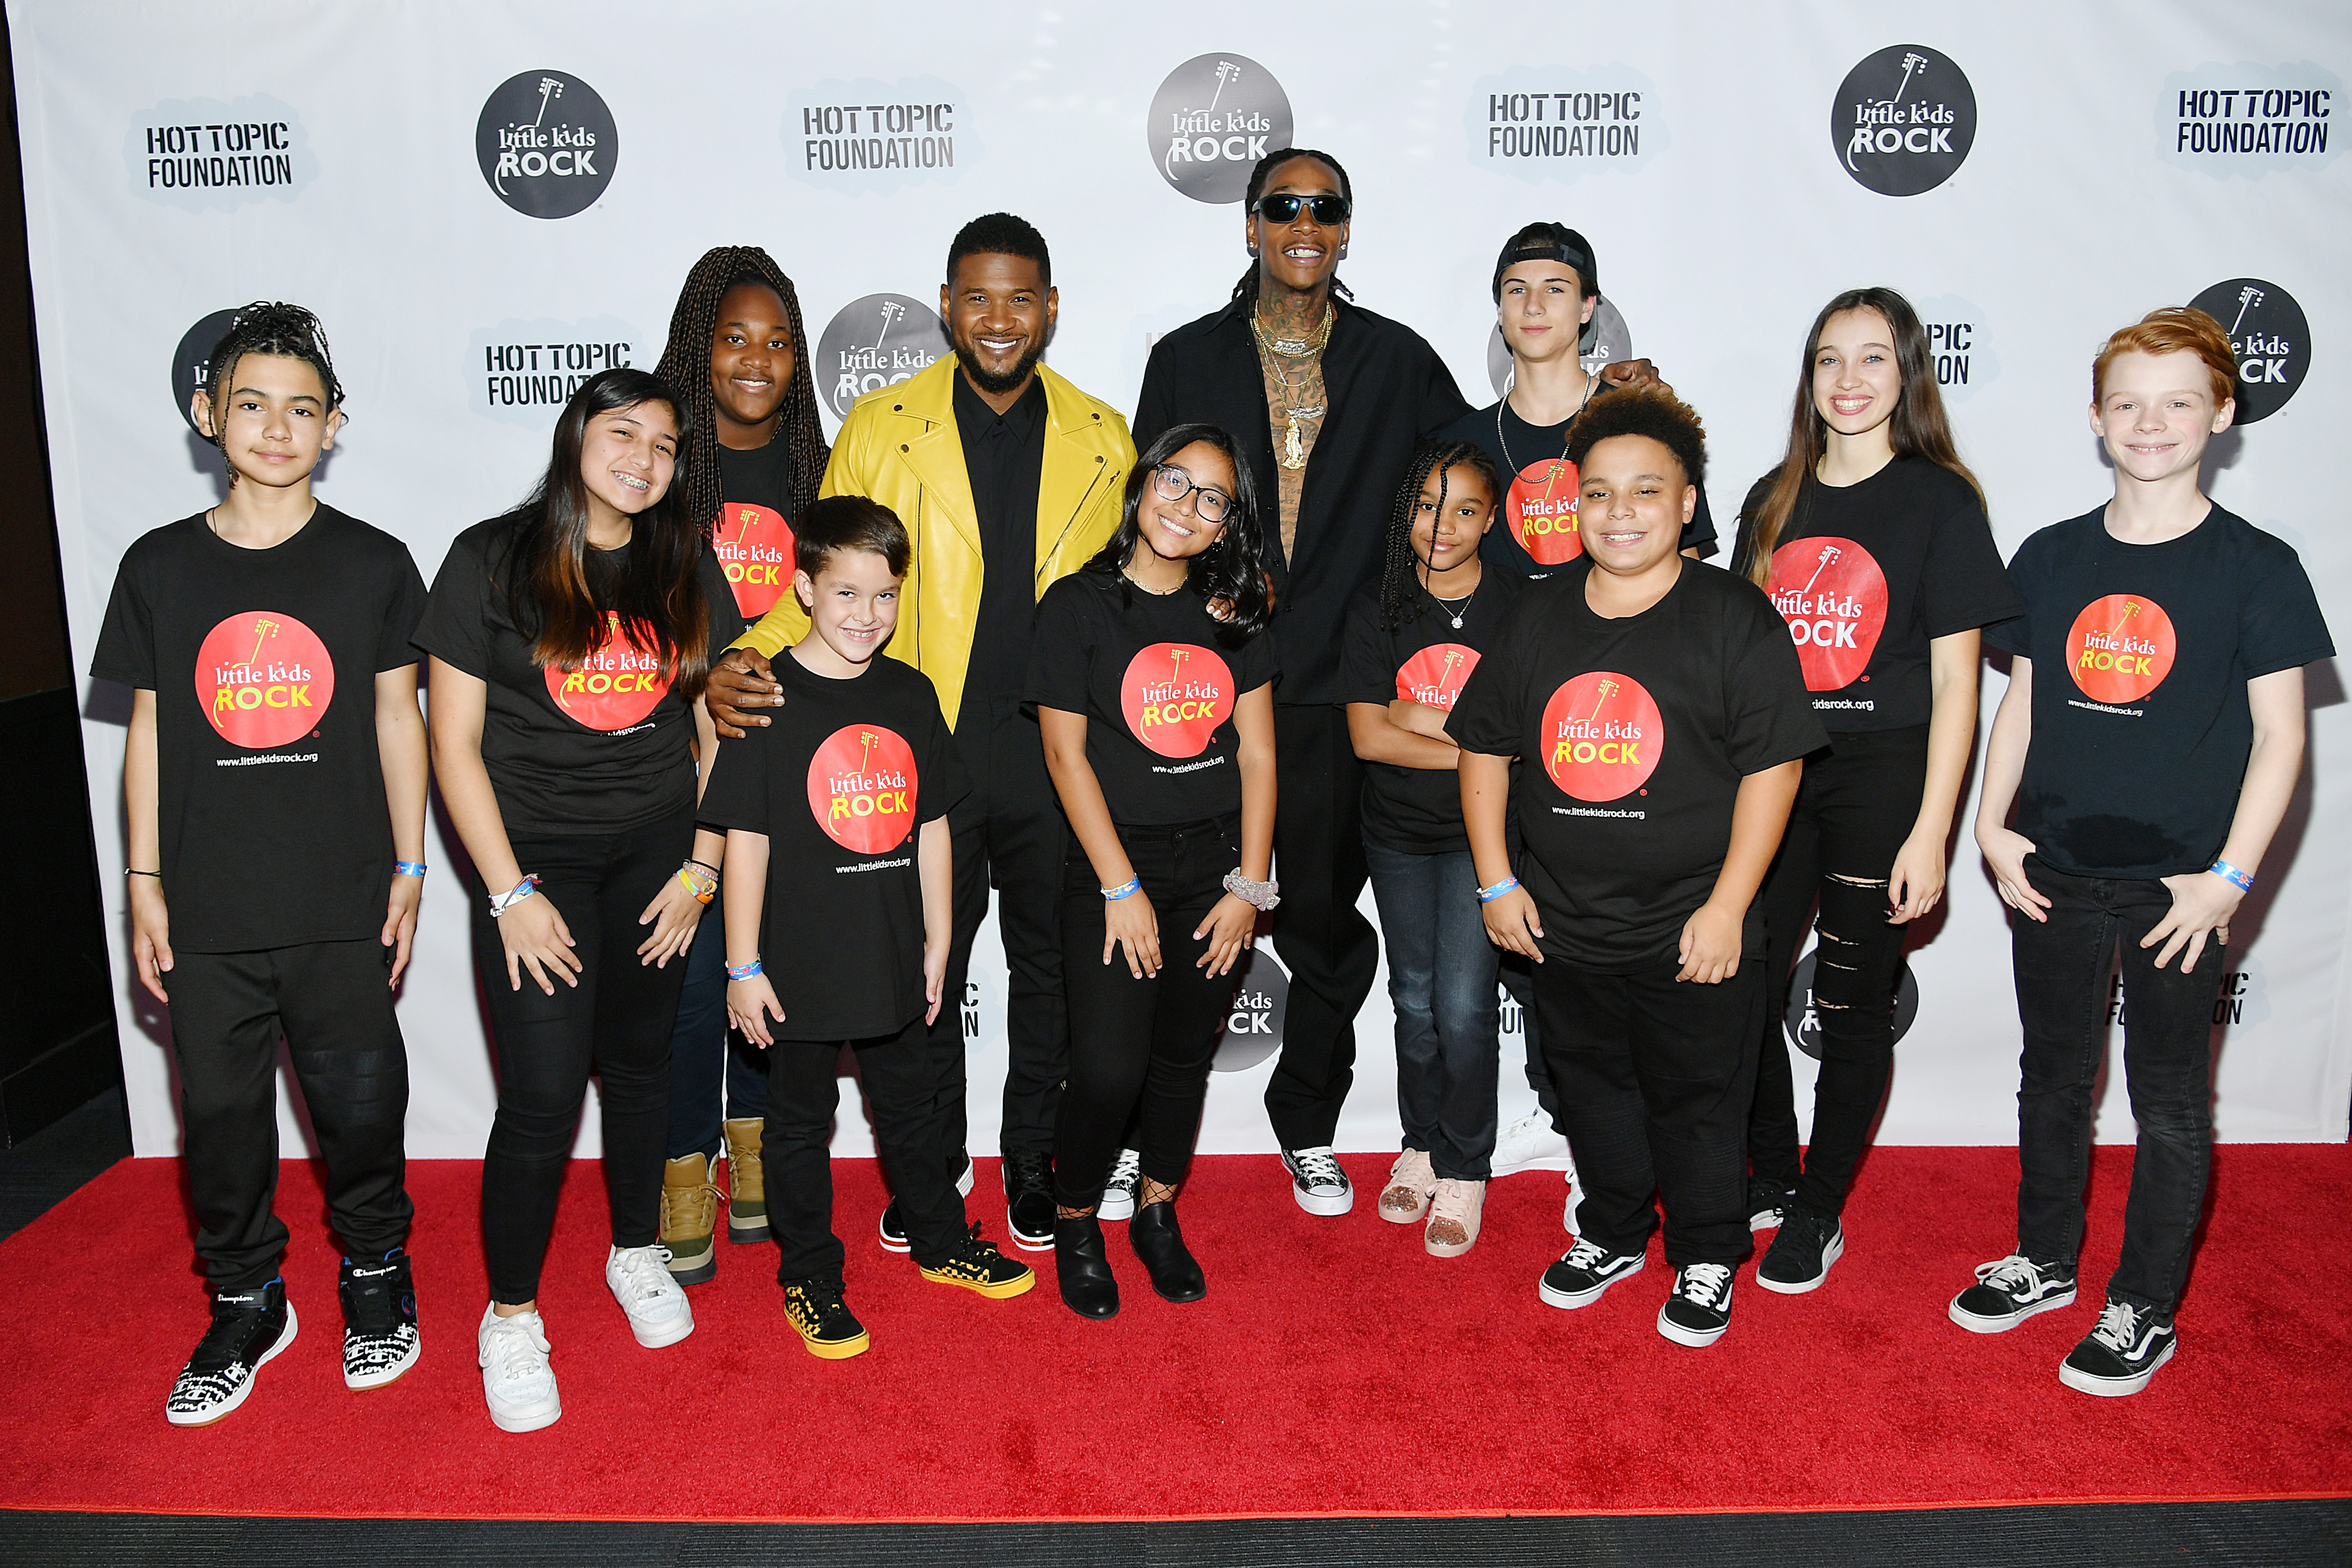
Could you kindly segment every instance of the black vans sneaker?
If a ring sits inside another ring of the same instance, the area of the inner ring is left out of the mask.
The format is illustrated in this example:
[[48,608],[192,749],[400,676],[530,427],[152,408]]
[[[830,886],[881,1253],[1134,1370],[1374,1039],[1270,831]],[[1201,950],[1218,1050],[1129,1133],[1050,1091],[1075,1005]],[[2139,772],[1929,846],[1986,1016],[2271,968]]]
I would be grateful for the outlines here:
[[924,1266],[919,1270],[926,1280],[961,1287],[991,1299],[1004,1299],[1025,1293],[1034,1286],[1035,1277],[1031,1268],[1003,1255],[995,1246],[981,1237],[979,1224],[974,1224],[951,1255],[936,1267]]
[[1773,1179],[1752,1174],[1748,1181],[1748,1212],[1751,1233],[1775,1228],[1782,1223],[1783,1215],[1794,1196],[1793,1189],[1783,1186]]
[[1960,1292],[1950,1303],[1948,1314],[1956,1324],[1977,1333],[2003,1332],[2036,1314],[2071,1305],[2076,1299],[2076,1277],[2074,1266],[2056,1263],[2038,1263],[2019,1254],[1977,1267],[1978,1284]]
[[857,1355],[870,1347],[870,1337],[845,1302],[843,1283],[837,1279],[814,1278],[789,1281],[783,1286],[785,1313],[811,1354],[823,1359],[844,1359]]
[[250,1393],[258,1368],[286,1349],[296,1339],[298,1321],[280,1278],[250,1291],[213,1296],[211,1324],[177,1378],[167,1400],[166,1417],[174,1426],[202,1426],[216,1421],[239,1406]]
[[1566,1310],[1577,1310],[1598,1300],[1610,1286],[1642,1270],[1645,1254],[1615,1255],[1596,1242],[1580,1237],[1570,1250],[1546,1270],[1539,1282],[1539,1298],[1547,1304]]
[[2143,1309],[2111,1300],[2104,1307],[2098,1324],[2064,1359],[2059,1370],[2060,1382],[2081,1392],[2102,1396],[2122,1396],[2140,1393],[2178,1348],[2173,1323]]
[[1658,1331],[1671,1342],[1693,1348],[1704,1348],[1717,1342],[1727,1331],[1733,1289],[1733,1268],[1727,1265],[1713,1263],[1688,1264],[1678,1270],[1674,1289],[1661,1310],[1656,1324]]
[[894,1197],[887,1205],[879,1220],[877,1229],[879,1244],[885,1251],[904,1255],[911,1250],[898,1203]]
[[1007,1224],[1014,1244],[1024,1251],[1051,1251],[1056,1210],[1050,1158],[1041,1154],[1007,1152],[1003,1159],[1001,1171],[1007,1201]]
[[376,1261],[359,1264],[347,1258],[342,1260],[339,1289],[344,1319],[343,1369],[346,1386],[358,1391],[381,1387],[399,1378],[416,1363],[421,1351],[410,1258],[403,1248],[395,1248]]
[[1815,1215],[1793,1205],[1785,1210],[1777,1237],[1758,1268],[1756,1279],[1759,1287],[1783,1294],[1804,1294],[1824,1284],[1829,1268],[1843,1253],[1843,1229],[1838,1218]]

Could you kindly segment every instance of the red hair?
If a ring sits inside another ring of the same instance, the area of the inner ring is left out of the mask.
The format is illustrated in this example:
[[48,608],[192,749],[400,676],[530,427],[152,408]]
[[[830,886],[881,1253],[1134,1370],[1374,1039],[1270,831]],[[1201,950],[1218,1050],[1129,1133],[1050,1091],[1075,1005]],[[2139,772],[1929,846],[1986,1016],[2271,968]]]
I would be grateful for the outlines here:
[[2216,407],[2232,401],[2239,364],[2227,334],[2212,316],[2193,307],[2167,307],[2151,311],[2136,323],[2113,333],[2093,361],[2095,405],[2103,398],[2105,376],[2113,361],[2121,354],[2137,352],[2155,355],[2177,353],[2193,353],[2206,364],[2210,379],[2210,388]]

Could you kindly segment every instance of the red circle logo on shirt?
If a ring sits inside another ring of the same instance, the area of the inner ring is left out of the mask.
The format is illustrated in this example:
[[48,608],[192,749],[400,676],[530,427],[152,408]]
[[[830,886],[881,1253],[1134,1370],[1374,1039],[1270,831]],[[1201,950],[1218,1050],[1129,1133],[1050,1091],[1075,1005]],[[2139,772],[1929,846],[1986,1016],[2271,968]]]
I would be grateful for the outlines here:
[[1596,671],[1579,676],[1559,686],[1547,704],[1543,714],[1542,759],[1547,773],[1561,791],[1580,801],[1600,802],[1618,800],[1643,785],[1654,772],[1664,746],[1663,721],[1659,707],[1644,688],[1631,677],[1612,671]]
[[299,618],[278,612],[241,612],[219,622],[201,643],[195,659],[194,691],[216,732],[232,743],[249,750],[284,745],[317,728],[331,703],[334,688],[333,666],[322,640]]
[[761,619],[790,588],[795,571],[795,543],[793,532],[782,512],[755,503],[723,503],[711,549],[722,566],[740,614],[750,620]]
[[877,854],[899,846],[913,831],[919,778],[908,742],[894,731],[879,725],[849,725],[837,730],[817,748],[808,767],[807,790],[810,807],[819,826],[833,838],[859,854]]
[[672,680],[661,671],[659,656],[645,650],[614,612],[608,612],[607,634],[602,646],[587,657],[579,669],[567,671],[550,665],[542,670],[550,696],[562,711],[586,728],[609,732],[624,730],[643,721],[668,692]]
[[1855,683],[1867,668],[1887,618],[1888,589],[1882,571],[1867,550],[1847,538],[1817,535],[1783,545],[1774,552],[1766,589],[1795,642],[1808,689],[1815,691],[1836,690]]
[[2145,595],[2110,595],[2092,601],[2078,615],[2068,635],[2066,645],[2069,669],[2076,685],[2089,698],[2101,702],[2126,702],[2145,697],[2166,680],[2177,653],[2177,635],[2167,613]]
[[1408,659],[1396,672],[1396,697],[1450,711],[1480,658],[1478,652],[1461,644],[1441,643],[1423,648]]
[[1578,524],[1580,481],[1578,467],[1563,458],[1547,459],[1528,465],[1509,482],[1506,500],[1506,520],[1522,548],[1540,565],[1558,566],[1572,561],[1584,552]]
[[1147,749],[1170,758],[1193,758],[1207,750],[1217,727],[1229,720],[1235,697],[1234,681],[1227,663],[1212,649],[1191,644],[1156,643],[1139,650],[1126,669],[1120,689],[1122,710],[1131,732]]

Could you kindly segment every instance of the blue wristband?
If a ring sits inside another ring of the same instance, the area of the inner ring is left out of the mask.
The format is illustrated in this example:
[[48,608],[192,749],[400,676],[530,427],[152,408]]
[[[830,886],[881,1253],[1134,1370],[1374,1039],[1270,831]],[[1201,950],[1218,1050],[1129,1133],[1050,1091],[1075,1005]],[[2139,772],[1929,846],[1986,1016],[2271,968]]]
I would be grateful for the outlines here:
[[730,980],[746,980],[761,975],[763,972],[761,960],[755,959],[747,964],[740,966],[730,964],[726,966],[726,973]]
[[1490,887],[1479,889],[1477,896],[1482,904],[1491,902],[1521,886],[1515,875],[1507,877]]
[[410,876],[421,879],[426,875],[428,868],[425,863],[418,861],[395,860],[394,868],[397,875]]
[[2254,879],[2252,874],[2242,870],[2225,861],[2218,858],[2209,868],[2211,873],[2221,877],[2242,891],[2250,891],[2253,886]]
[[1108,888],[1100,889],[1107,901],[1116,901],[1132,895],[1140,889],[1139,877],[1131,877],[1128,881],[1115,888]]

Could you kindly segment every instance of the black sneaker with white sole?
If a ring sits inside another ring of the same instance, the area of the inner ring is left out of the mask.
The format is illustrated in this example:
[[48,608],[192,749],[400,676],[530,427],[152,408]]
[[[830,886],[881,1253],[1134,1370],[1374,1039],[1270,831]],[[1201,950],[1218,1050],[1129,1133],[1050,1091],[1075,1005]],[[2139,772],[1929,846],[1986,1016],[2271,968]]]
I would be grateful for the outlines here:
[[1056,1209],[1050,1157],[1038,1154],[1007,1152],[1003,1158],[1002,1173],[1006,1196],[1008,1227],[1015,1246],[1033,1252],[1053,1250]]
[[1566,1310],[1580,1309],[1599,1300],[1610,1286],[1642,1270],[1645,1261],[1645,1254],[1613,1254],[1599,1244],[1580,1237],[1566,1255],[1548,1268],[1539,1282],[1539,1298],[1547,1304]]
[[910,1246],[898,1201],[894,1198],[886,1205],[877,1226],[879,1244],[884,1250],[902,1255],[910,1252]]
[[1792,1190],[1768,1177],[1750,1175],[1748,1184],[1748,1211],[1751,1233],[1778,1227],[1782,1222],[1784,1213],[1795,1195]]
[[366,1262],[342,1259],[339,1290],[344,1319],[343,1369],[347,1388],[361,1390],[381,1387],[397,1379],[416,1363],[421,1347],[410,1258],[403,1248],[395,1248],[380,1258]]
[[201,1426],[215,1421],[237,1408],[250,1394],[258,1368],[285,1350],[296,1338],[299,1323],[280,1278],[255,1289],[213,1296],[211,1324],[177,1378],[167,1400],[166,1417],[173,1426]]
[[1346,1215],[1352,1209],[1353,1193],[1349,1180],[1328,1145],[1281,1151],[1282,1165],[1292,1177],[1294,1199],[1301,1209],[1312,1215],[1328,1217]]
[[1958,1293],[1949,1304],[1948,1316],[1957,1324],[1976,1333],[2003,1332],[2034,1315],[2072,1305],[2076,1299],[2076,1269],[2070,1264],[2033,1261],[2019,1254],[1978,1266],[1975,1271],[1979,1283]]
[[2110,1300],[2105,1303],[2097,1325],[2064,1359],[2059,1369],[2060,1381],[2071,1388],[2099,1396],[2123,1396],[2140,1393],[2177,1350],[2177,1337],[2171,1321],[2129,1304]]
[[1755,1277],[1759,1287],[1782,1294],[1801,1294],[1815,1289],[1824,1283],[1831,1266],[1842,1256],[1843,1249],[1842,1225],[1837,1217],[1816,1215],[1793,1205],[1785,1210],[1778,1234],[1759,1267]]
[[1706,1348],[1719,1340],[1728,1328],[1734,1281],[1732,1266],[1715,1263],[1697,1263],[1685,1266],[1678,1270],[1674,1289],[1661,1310],[1655,1326],[1663,1337],[1690,1348]]

